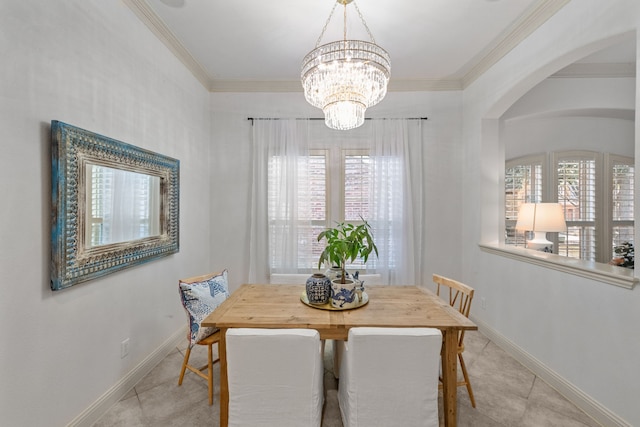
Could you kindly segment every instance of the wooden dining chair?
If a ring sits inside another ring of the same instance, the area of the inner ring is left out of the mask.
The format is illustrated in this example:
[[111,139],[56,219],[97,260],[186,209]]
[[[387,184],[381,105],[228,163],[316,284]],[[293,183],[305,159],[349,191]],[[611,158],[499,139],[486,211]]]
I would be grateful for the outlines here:
[[[433,274],[433,280],[437,286],[437,295],[444,299],[453,307],[466,317],[468,317],[474,293],[474,289],[467,285],[460,282],[437,274]],[[476,405],[471,385],[463,356],[464,348],[464,330],[460,330],[458,334],[458,347],[457,352],[463,376],[463,381],[458,381],[457,386],[466,386],[472,406],[475,409]],[[443,289],[441,294],[441,288],[446,288],[449,290]]]
[[[212,273],[179,280],[179,292],[182,304],[187,313],[189,324],[188,338],[189,344],[185,354],[179,378],[178,385],[181,386],[187,369],[207,380],[209,405],[213,405],[213,394],[214,390],[213,379],[213,365],[219,361],[219,357],[214,360],[212,346],[220,341],[220,332],[217,328],[202,327],[201,322],[218,306],[229,297],[227,270],[217,273]],[[206,365],[199,367],[189,364],[189,359],[194,345],[207,346],[208,357]]]

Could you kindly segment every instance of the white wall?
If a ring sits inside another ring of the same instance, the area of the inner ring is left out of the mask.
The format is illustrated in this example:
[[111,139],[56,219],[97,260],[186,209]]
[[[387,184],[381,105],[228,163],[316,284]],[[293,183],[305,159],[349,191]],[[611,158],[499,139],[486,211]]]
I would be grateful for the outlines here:
[[[640,322],[640,289],[628,290],[482,252],[476,243],[498,241],[500,237],[502,209],[500,202],[501,182],[504,172],[504,142],[499,139],[498,118],[519,98],[546,77],[583,56],[622,39],[637,29],[640,22],[640,4],[635,0],[582,0],[571,2],[485,74],[464,91],[464,139],[466,159],[464,183],[464,240],[464,280],[476,289],[476,300],[485,298],[486,310],[475,304],[471,314],[484,328],[502,337],[546,369],[578,397],[593,406],[594,411],[606,416],[600,420],[610,425],[640,425],[640,408],[637,403],[640,387],[638,326]],[[635,131],[635,157],[639,158],[638,127]],[[479,211],[482,218],[476,220]]]
[[525,155],[566,150],[586,150],[612,153],[625,156],[633,157],[635,148],[635,78],[550,78],[543,81],[524,95],[501,116],[502,125],[500,138],[505,150],[505,159],[511,159]]
[[574,150],[586,150],[605,153],[612,153],[624,156],[634,157],[635,145],[635,124],[633,120],[605,117],[577,117],[551,117],[513,121],[505,124],[501,138],[504,143],[506,159],[511,159],[530,154],[534,154]]
[[[213,234],[212,258],[228,267],[230,271],[230,285],[234,289],[248,280],[248,271],[251,182],[251,124],[247,117],[322,117],[322,111],[309,106],[301,93],[212,93],[212,129],[213,135],[211,177],[211,219]],[[396,92],[387,94],[383,102],[367,111],[367,117],[429,117],[423,124],[427,140],[424,149],[425,178],[424,189],[425,210],[423,264],[425,283],[430,282],[434,271],[455,276],[460,274],[459,243],[462,237],[459,225],[461,214],[462,157],[461,132],[461,92]],[[344,131],[344,138],[353,137],[355,131]]]
[[[0,50],[3,54],[0,70],[0,195],[1,204],[0,261],[3,285],[0,309],[0,424],[8,426],[63,426],[78,416],[174,334],[186,327],[186,317],[178,300],[177,278],[202,273],[216,266],[209,256],[209,219],[208,164],[210,131],[209,94],[120,0],[70,0],[54,1],[24,0],[1,2],[0,9]],[[181,160],[180,253],[53,293],[49,284],[50,224],[50,120],[59,120]],[[130,338],[129,356],[120,359],[120,342]]]

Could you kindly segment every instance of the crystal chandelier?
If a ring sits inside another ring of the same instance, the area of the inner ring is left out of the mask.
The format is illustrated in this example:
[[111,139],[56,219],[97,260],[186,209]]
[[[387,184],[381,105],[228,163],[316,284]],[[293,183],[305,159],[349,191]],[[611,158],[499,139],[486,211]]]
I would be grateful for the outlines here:
[[[390,74],[390,58],[388,53],[376,43],[354,0],[337,0],[327,20],[314,49],[305,56],[302,63],[301,79],[306,100],[312,105],[323,110],[326,124],[330,129],[345,130],[356,128],[363,124],[366,109],[377,104],[385,97]],[[320,45],[321,40],[332,17],[338,3],[344,5],[344,39]],[[352,2],[372,42],[357,40],[347,40],[347,5]]]

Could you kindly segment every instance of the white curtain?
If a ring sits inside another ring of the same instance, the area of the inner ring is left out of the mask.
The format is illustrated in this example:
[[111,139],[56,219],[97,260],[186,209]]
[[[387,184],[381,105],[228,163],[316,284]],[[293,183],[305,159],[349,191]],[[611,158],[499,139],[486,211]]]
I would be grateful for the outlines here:
[[381,119],[371,121],[370,150],[373,165],[370,201],[371,217],[370,221],[379,253],[379,259],[370,258],[368,264],[375,265],[375,272],[381,275],[382,284],[420,284],[422,251],[421,226],[423,216],[422,189],[422,120]]
[[86,216],[85,243],[87,247],[135,240],[160,234],[160,177],[147,175],[124,170],[89,164],[86,169],[86,180],[89,196],[86,206]]
[[[423,170],[423,143],[422,120],[389,119],[367,121],[361,128],[347,132],[330,130],[319,122],[310,127],[309,120],[269,120],[253,121],[253,175],[249,281],[253,283],[269,283],[270,273],[297,273],[298,251],[305,250],[297,244],[301,241],[295,231],[298,227],[310,226],[298,214],[297,207],[306,193],[302,188],[306,169],[304,159],[308,156],[309,148],[324,144],[336,144],[342,147],[367,147],[373,163],[370,194],[370,222],[380,258],[371,255],[367,263],[367,273],[380,274],[382,284],[420,284],[422,272]],[[268,168],[274,157],[278,159],[278,180],[268,183]],[[279,195],[277,202],[269,203],[268,191]]]
[[[271,269],[277,257],[279,268],[278,273],[297,273],[298,241],[297,227],[304,226],[305,220],[299,216],[298,205],[308,193],[301,190],[308,155],[309,126],[307,120],[253,120],[253,163],[251,229],[249,283],[269,283]],[[270,182],[269,166],[278,169],[278,174],[272,173]],[[269,200],[269,186],[276,197]],[[275,259],[269,259],[272,253]]]

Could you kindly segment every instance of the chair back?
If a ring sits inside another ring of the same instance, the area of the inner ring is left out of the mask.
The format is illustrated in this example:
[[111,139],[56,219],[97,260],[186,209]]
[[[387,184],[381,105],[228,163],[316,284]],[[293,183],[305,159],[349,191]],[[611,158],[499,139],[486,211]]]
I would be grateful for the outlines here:
[[226,344],[229,402],[229,426],[320,427],[324,400],[323,391],[323,375],[322,347],[318,331],[309,329],[273,329],[233,328],[226,332]]
[[201,322],[216,308],[229,297],[228,282],[228,273],[226,269],[221,272],[212,273],[179,280],[179,291],[181,302],[186,312],[189,323],[189,329],[188,336],[191,347],[215,332],[218,328],[204,327],[201,326]]
[[440,354],[442,343],[442,335],[440,330],[431,328],[389,328],[362,327],[349,329],[348,340],[343,347],[343,355],[340,367],[340,378],[338,396],[341,414],[344,427],[431,426],[438,427],[438,381]]
[[[433,280],[437,286],[437,295],[449,303],[449,305],[457,310],[466,317],[469,317],[470,309],[474,294],[474,289],[467,285],[458,281],[437,274],[433,274]],[[458,339],[458,345],[463,347],[464,331],[463,329],[459,334]],[[446,288],[441,291],[442,287]]]
[[[434,274],[432,279],[437,285],[437,295],[447,300],[446,290],[442,289],[442,296],[441,293],[441,288],[447,288],[448,290],[448,303],[466,317],[469,316],[470,309],[474,294],[474,289],[458,281]],[[461,330],[458,334],[458,346],[457,353],[464,380],[456,382],[458,386],[466,386],[473,409],[477,407],[463,355],[464,349],[464,339],[465,331]]]

